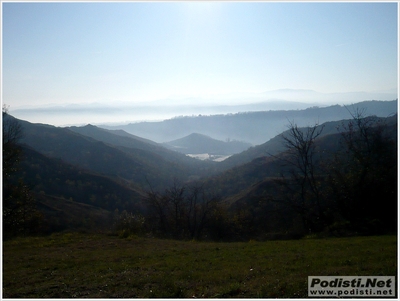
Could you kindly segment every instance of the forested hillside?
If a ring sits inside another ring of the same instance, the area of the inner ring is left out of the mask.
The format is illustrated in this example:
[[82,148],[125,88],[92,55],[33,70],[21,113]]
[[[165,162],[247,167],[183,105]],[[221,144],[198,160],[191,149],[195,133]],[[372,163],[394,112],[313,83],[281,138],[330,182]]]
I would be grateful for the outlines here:
[[[110,229],[111,213],[117,209],[121,211],[126,210],[133,212],[143,212],[143,207],[141,202],[145,193],[140,189],[134,189],[122,181],[119,183],[111,178],[79,169],[58,159],[52,159],[41,154],[31,149],[24,147],[23,150],[24,156],[21,165],[21,172],[20,177],[28,187],[32,187],[31,191],[38,200],[39,205],[46,213],[46,228],[51,227],[46,231],[51,231],[52,227],[59,227],[63,229],[73,226],[91,226],[103,229]],[[80,220],[83,214],[87,216]]]
[[[294,238],[308,234],[339,235],[392,233],[396,231],[397,217],[397,114],[387,117],[367,116],[366,109],[347,110],[347,118],[323,123],[310,121],[307,127],[302,127],[295,121],[286,120],[285,130],[260,144],[220,162],[200,161],[168,149],[153,141],[118,130],[108,130],[93,126],[61,128],[43,124],[33,124],[13,117],[3,111],[3,169],[4,185],[3,218],[6,237],[24,234],[47,233],[69,229],[83,229],[87,231],[114,231],[122,235],[147,235],[180,239],[232,240]],[[201,135],[193,135],[171,143],[177,147],[182,143],[190,150],[191,145],[198,150],[205,143],[221,146],[220,142]],[[379,112],[385,111],[389,104],[384,104]]]
[[[268,156],[274,156],[285,150],[284,136],[289,133],[289,129],[286,130],[262,144],[254,146],[242,152],[234,154],[219,164],[218,166],[220,170],[228,169],[233,167],[242,165],[248,163],[257,158],[260,158]],[[317,130],[321,130],[320,138],[334,134],[338,134],[342,129],[342,125],[351,121],[349,118],[344,120],[326,122],[322,124],[316,123],[313,125],[317,126]],[[397,123],[397,115],[386,118],[377,118],[377,120],[386,120],[387,124],[392,126]],[[337,150],[337,146],[333,146],[335,151]],[[329,150],[333,150],[332,147],[328,147]],[[286,125],[289,126],[290,122]],[[329,141],[330,137],[326,140]]]

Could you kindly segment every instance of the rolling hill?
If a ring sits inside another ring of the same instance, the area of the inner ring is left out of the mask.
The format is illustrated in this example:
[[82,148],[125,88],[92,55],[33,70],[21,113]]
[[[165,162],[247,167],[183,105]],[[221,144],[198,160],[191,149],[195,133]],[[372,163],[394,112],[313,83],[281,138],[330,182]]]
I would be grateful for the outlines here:
[[162,145],[172,150],[185,154],[200,154],[207,153],[211,155],[221,155],[223,156],[230,155],[241,152],[249,148],[252,144],[236,141],[222,141],[214,139],[208,136],[196,133],[193,133],[185,137],[172,141],[163,143]]
[[207,166],[212,167],[212,164],[204,164],[179,152],[173,151],[167,148],[166,145],[159,144],[150,140],[129,134],[122,130],[109,130],[91,125],[87,125],[82,127],[68,127],[69,130],[105,143],[106,144],[114,147],[131,155],[136,153],[134,152],[147,152],[162,157],[164,160],[178,164],[184,164],[187,168],[192,169],[195,173],[197,168]]
[[[158,189],[163,189],[167,187],[176,179],[183,182],[193,178],[200,177],[213,171],[212,162],[205,163],[155,145],[119,135],[114,135],[108,132],[104,132],[104,141],[110,142],[110,140],[123,141],[125,146],[119,145],[113,145],[78,133],[66,128],[62,128],[41,124],[33,124],[19,119],[24,133],[21,143],[26,145],[40,153],[49,157],[60,159],[83,170],[93,172],[110,177],[127,181],[133,187],[142,188],[151,186]],[[88,127],[84,130],[90,129],[92,133],[103,130]],[[133,148],[132,144],[141,144],[142,148]],[[147,145],[147,149],[142,145]],[[151,152],[152,148],[156,150]]]

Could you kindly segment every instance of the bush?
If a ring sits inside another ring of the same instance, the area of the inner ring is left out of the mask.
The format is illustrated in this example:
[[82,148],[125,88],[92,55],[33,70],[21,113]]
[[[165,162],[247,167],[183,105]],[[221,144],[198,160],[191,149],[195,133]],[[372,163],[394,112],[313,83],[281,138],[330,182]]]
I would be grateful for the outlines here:
[[120,213],[116,209],[115,217],[115,221],[114,228],[117,235],[123,238],[126,238],[130,236],[139,235],[143,234],[144,228],[145,218],[138,214],[134,214],[125,210]]

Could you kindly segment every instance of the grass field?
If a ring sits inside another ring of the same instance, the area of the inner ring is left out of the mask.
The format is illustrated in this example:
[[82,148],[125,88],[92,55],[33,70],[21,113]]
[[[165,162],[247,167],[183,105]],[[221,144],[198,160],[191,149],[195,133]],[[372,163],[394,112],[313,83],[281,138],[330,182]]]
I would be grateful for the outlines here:
[[313,239],[286,241],[249,242],[233,243],[188,242],[145,238],[130,238],[124,239],[114,236],[68,233],[41,237],[20,238],[3,242],[3,298],[135,298],[166,298],[171,297],[226,298],[307,298],[307,276],[315,275],[362,276],[390,276],[397,275],[397,236],[389,236]]

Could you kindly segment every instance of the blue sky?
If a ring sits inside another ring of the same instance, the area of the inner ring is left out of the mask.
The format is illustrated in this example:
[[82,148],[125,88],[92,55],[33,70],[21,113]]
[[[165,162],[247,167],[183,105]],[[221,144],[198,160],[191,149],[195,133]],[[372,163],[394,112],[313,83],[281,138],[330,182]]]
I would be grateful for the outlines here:
[[370,92],[396,89],[398,80],[398,15],[397,2],[332,3],[210,2],[163,2],[11,3],[2,2],[2,101],[12,107],[52,104],[83,103],[140,103],[155,100],[241,93],[257,93],[279,89],[308,89],[326,93],[364,91]]

